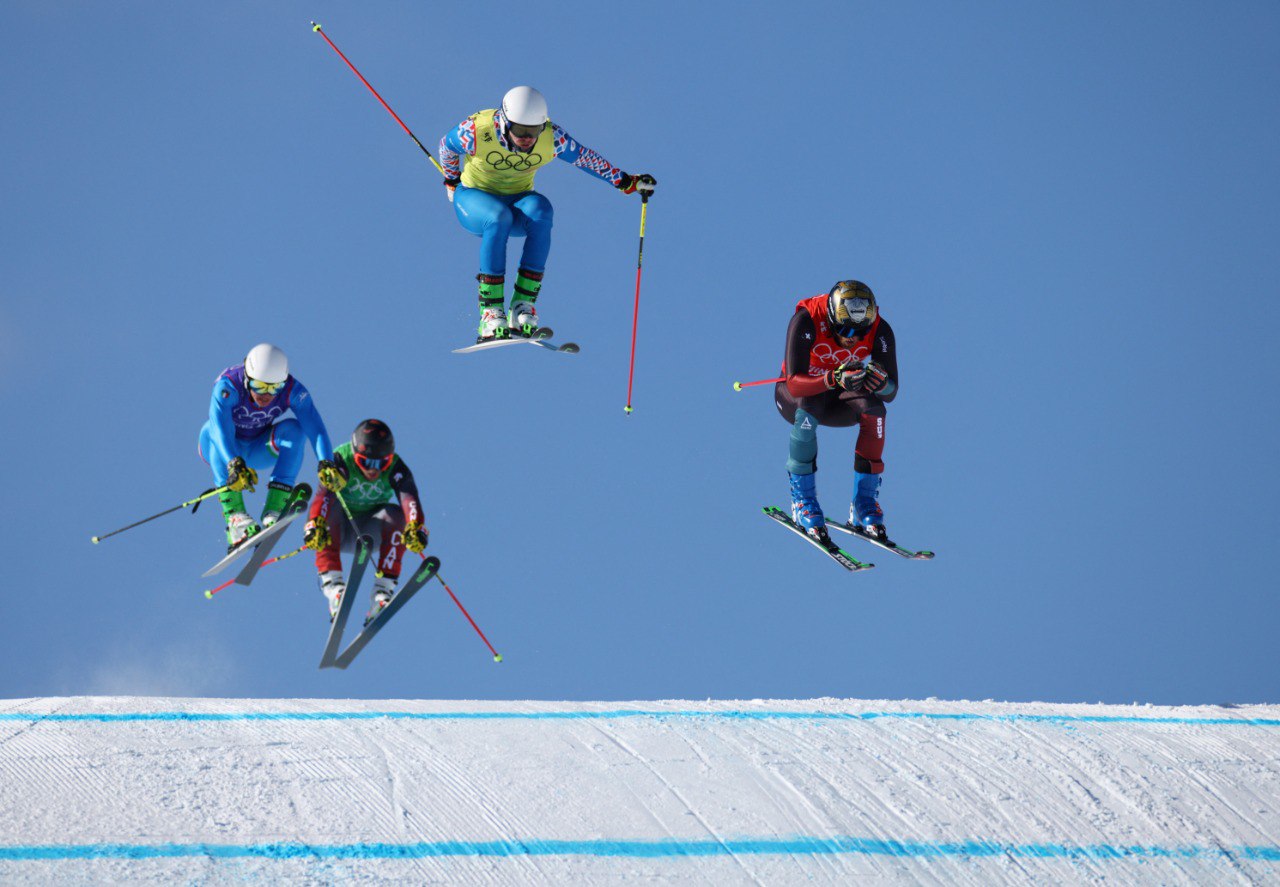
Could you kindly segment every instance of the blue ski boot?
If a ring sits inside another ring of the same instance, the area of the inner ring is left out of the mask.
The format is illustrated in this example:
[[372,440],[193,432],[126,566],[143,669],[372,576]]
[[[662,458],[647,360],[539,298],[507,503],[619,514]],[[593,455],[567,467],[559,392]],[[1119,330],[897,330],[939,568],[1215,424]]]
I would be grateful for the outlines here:
[[865,534],[887,542],[887,534],[884,524],[884,514],[878,502],[878,497],[882,475],[855,472],[855,486],[850,511],[850,524],[859,527]]
[[793,521],[811,535],[825,534],[825,519],[816,496],[816,477],[814,473],[799,475],[789,472],[790,490],[792,502],[791,513]]

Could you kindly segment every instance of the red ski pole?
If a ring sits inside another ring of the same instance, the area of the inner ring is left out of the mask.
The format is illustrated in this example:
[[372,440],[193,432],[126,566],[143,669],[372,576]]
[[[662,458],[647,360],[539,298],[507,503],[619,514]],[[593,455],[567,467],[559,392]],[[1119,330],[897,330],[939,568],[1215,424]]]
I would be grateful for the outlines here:
[[311,23],[314,32],[318,33],[342,59],[353,72],[378,100],[410,137],[442,175],[447,175],[441,165],[380,95],[333,42],[323,31],[321,25],[313,21]]
[[[277,562],[294,556],[300,553],[306,549],[305,544],[296,549],[285,554],[273,557],[263,562],[261,566],[265,567]],[[234,583],[235,579],[233,578],[212,589],[205,591],[204,595],[207,599],[211,599],[216,594]]]
[[630,366],[626,406],[624,412],[629,415],[634,411],[631,405],[638,319],[644,241],[649,194],[643,192],[641,196],[642,206],[639,240],[639,247],[637,267],[635,304],[633,318],[633,328],[631,340],[631,347]]
[[785,380],[785,376],[748,382],[733,382],[733,389],[738,392],[744,388],[774,383]]
[[445,581],[439,573],[437,572],[434,578],[438,579],[446,591],[491,652],[495,662],[500,663],[503,661],[502,655],[497,652]]

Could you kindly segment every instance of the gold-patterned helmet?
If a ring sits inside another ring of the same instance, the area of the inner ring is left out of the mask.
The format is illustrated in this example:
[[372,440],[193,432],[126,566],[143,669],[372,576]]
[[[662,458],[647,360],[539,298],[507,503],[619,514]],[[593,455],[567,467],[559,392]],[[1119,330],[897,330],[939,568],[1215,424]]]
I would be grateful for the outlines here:
[[854,338],[867,330],[877,317],[877,307],[874,294],[866,284],[856,280],[844,280],[836,283],[830,290],[827,303],[829,323],[832,332],[842,338]]

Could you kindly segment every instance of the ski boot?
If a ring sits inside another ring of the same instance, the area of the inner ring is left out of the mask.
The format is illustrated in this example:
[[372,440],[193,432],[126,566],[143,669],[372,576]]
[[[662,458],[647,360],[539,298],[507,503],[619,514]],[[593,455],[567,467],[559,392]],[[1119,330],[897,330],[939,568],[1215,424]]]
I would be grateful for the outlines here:
[[804,530],[806,534],[825,543],[831,542],[825,524],[825,518],[816,496],[816,474],[797,475],[789,472],[790,488],[792,503],[791,508],[792,520]]
[[330,622],[335,620],[339,610],[342,598],[346,590],[345,578],[341,571],[334,570],[323,572],[318,575],[318,581],[322,592],[327,598],[329,604]]
[[513,299],[508,315],[508,321],[512,334],[528,338],[535,335],[540,326],[535,306],[543,278],[543,273],[521,268],[518,273]]
[[229,552],[260,531],[261,527],[247,514],[242,492],[225,490],[219,494],[219,500],[223,510]]
[[855,472],[855,487],[850,509],[850,525],[858,528],[867,536],[889,544],[887,533],[884,523],[884,514],[878,502],[878,493],[880,488],[882,475]]
[[262,529],[266,529],[276,523],[282,517],[283,512],[291,497],[292,487],[283,483],[272,481],[269,485],[265,505],[259,523]]
[[373,606],[367,615],[365,621],[365,625],[369,624],[393,598],[395,594],[398,578],[379,574],[374,580],[372,599]]
[[504,277],[500,275],[489,275],[481,274],[476,277],[479,282],[479,303],[481,315],[477,338],[477,343],[510,338],[510,332],[507,314],[505,308]]

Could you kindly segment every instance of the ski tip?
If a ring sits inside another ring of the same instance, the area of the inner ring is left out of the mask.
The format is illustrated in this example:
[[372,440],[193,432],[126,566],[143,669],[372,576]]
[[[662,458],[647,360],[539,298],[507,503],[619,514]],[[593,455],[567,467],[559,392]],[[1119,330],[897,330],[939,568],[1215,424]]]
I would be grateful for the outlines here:
[[495,654],[494,659],[494,663],[503,663],[503,658],[501,654]]

